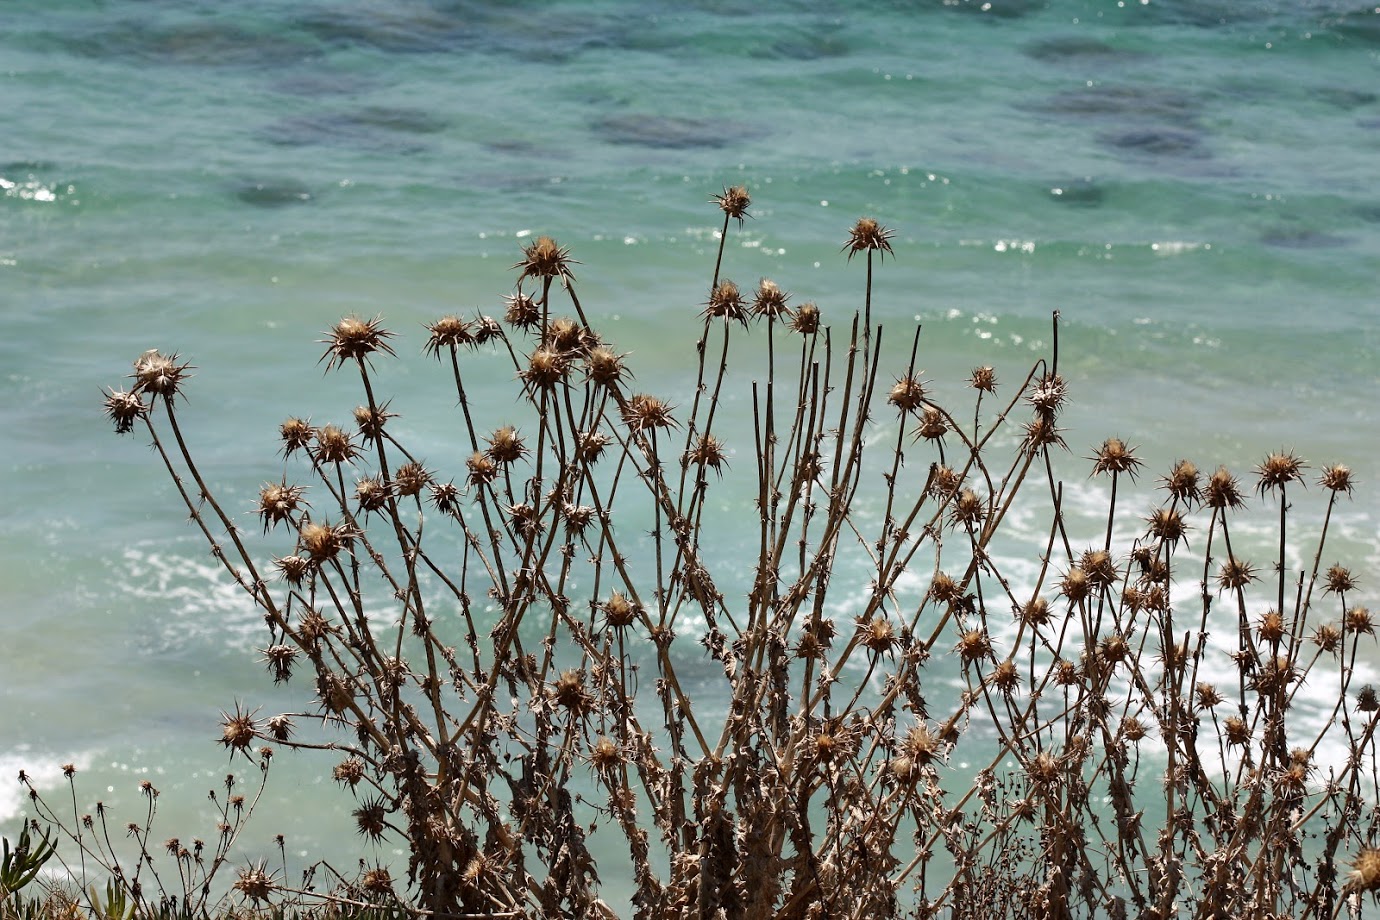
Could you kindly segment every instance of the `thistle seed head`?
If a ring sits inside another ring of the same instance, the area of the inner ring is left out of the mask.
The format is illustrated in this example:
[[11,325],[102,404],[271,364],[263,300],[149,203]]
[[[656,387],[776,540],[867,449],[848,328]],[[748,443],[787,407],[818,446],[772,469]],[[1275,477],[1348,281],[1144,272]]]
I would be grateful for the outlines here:
[[1247,562],[1239,560],[1232,556],[1222,566],[1217,577],[1219,588],[1225,590],[1238,590],[1255,581],[1256,577],[1254,568]]
[[1204,501],[1209,507],[1225,510],[1236,510],[1244,505],[1238,482],[1225,467],[1219,467],[1209,479],[1208,483],[1203,492]]
[[[260,861],[239,870],[237,879],[231,887],[245,897],[256,902],[268,901],[275,886],[274,876],[266,870],[266,862]],[[178,853],[177,840],[170,841],[172,852]]]
[[1176,508],[1163,507],[1154,510],[1146,520],[1149,526],[1149,533],[1157,539],[1174,546],[1182,540],[1189,528],[1182,515]]
[[963,596],[962,590],[957,582],[952,577],[945,573],[939,572],[934,577],[927,593],[928,597],[939,603],[945,604],[960,600]]
[[1303,482],[1302,470],[1306,465],[1294,453],[1282,451],[1270,454],[1255,469],[1258,478],[1256,489],[1262,496],[1271,491],[1282,490],[1289,482]]
[[373,842],[377,842],[382,840],[387,830],[387,812],[384,799],[380,797],[375,797],[365,801],[352,813],[356,823],[356,830],[367,839]]
[[1352,472],[1347,466],[1340,464],[1334,464],[1324,468],[1318,484],[1333,492],[1344,492],[1350,497],[1355,483]]
[[106,416],[114,423],[117,435],[131,432],[136,422],[148,416],[149,408],[143,401],[139,393],[113,389],[106,389],[103,404]]
[[553,686],[552,697],[556,703],[567,710],[574,716],[581,717],[589,713],[593,709],[594,699],[585,688],[583,672],[577,669],[569,669],[562,672]]
[[1118,438],[1107,438],[1090,459],[1094,461],[1093,475],[1108,473],[1118,474],[1125,473],[1134,479],[1143,462],[1133,454],[1136,448],[1130,447]]
[[1195,688],[1195,694],[1197,698],[1198,705],[1203,708],[1210,709],[1222,703],[1224,699],[1213,684],[1205,682],[1199,682]]
[[858,220],[850,231],[849,236],[841,250],[848,252],[848,259],[861,252],[878,251],[879,257],[884,258],[886,254],[894,254],[890,241],[895,231],[886,228],[870,217],[863,217]]
[[1380,699],[1377,698],[1377,693],[1374,687],[1370,685],[1365,685],[1358,691],[1357,698],[1357,711],[1367,713],[1373,713],[1380,709]]
[[291,676],[292,668],[299,653],[296,647],[280,643],[261,650],[262,658],[273,677],[275,684],[288,681]]
[[600,386],[611,387],[620,383],[627,372],[624,364],[623,357],[606,347],[599,347],[592,350],[589,354],[586,367],[586,374],[591,381]]
[[457,316],[448,315],[427,326],[429,337],[423,348],[424,353],[440,359],[442,349],[454,350],[474,343],[473,327],[471,323]]
[[245,712],[237,702],[233,713],[222,712],[222,735],[219,743],[231,751],[232,755],[237,752],[246,752],[252,744],[259,730],[259,725],[252,712]]
[[395,471],[392,487],[398,496],[409,497],[418,495],[431,481],[431,475],[421,464],[414,462],[409,462],[404,464]]
[[890,653],[899,643],[899,639],[892,624],[885,616],[877,615],[870,620],[860,623],[861,637],[862,644],[874,654],[878,655]]
[[1010,697],[1020,686],[1020,672],[1014,661],[1008,658],[1001,661],[996,664],[989,676],[990,683],[997,688],[999,692]]
[[739,288],[733,281],[725,279],[716,286],[711,293],[703,314],[708,317],[739,322],[746,326],[748,319],[746,304]]
[[1271,609],[1261,615],[1256,625],[1257,634],[1261,640],[1272,645],[1277,645],[1285,635],[1285,625],[1283,617],[1279,611]]
[[1324,654],[1335,654],[1341,646],[1343,635],[1342,630],[1334,624],[1326,623],[1316,626],[1311,639]]
[[1048,601],[1041,597],[1036,597],[1021,607],[1018,611],[1018,619],[1026,626],[1035,629],[1041,628],[1049,624],[1053,618]]
[[1088,579],[1093,585],[1099,588],[1108,586],[1116,582],[1118,578],[1118,572],[1108,552],[1104,550],[1094,550],[1090,549],[1082,554],[1080,566],[1087,573]]
[[579,263],[569,258],[569,250],[561,247],[549,236],[540,236],[532,243],[522,249],[523,259],[513,265],[514,269],[522,269],[518,283],[529,277],[540,278],[557,278],[568,282],[575,280],[570,266]]
[[926,766],[933,762],[939,755],[942,740],[931,730],[927,724],[922,722],[910,728],[900,742],[899,749],[900,755],[908,759],[918,766]]
[[727,461],[727,453],[724,443],[714,435],[705,434],[700,436],[686,456],[687,463],[714,470],[721,478]]
[[992,651],[992,647],[990,639],[985,631],[980,629],[971,629],[963,633],[955,649],[965,664],[969,664],[989,657]]
[[1346,611],[1344,622],[1346,633],[1353,635],[1365,634],[1375,636],[1375,631],[1370,610],[1363,606],[1355,606]]
[[164,355],[155,348],[145,352],[134,362],[132,378],[135,382],[131,392],[137,394],[148,393],[156,397],[161,396],[171,401],[178,392],[183,382],[192,376],[186,372],[192,367],[189,363],[178,363],[179,355]]
[[722,194],[716,195],[711,199],[728,218],[736,219],[741,226],[745,217],[749,216],[747,210],[752,200],[745,186],[725,187]]
[[315,437],[311,452],[312,459],[318,464],[342,464],[352,462],[358,454],[358,449],[353,443],[350,435],[342,429],[334,425],[327,425],[315,431]]
[[612,438],[607,434],[596,429],[587,431],[577,432],[576,447],[576,454],[577,458],[588,464],[594,464],[599,460],[607,446],[612,442]]
[[1250,740],[1250,730],[1248,725],[1240,718],[1236,716],[1229,716],[1222,723],[1225,738],[1229,747],[1238,747],[1246,745]]
[[381,436],[389,418],[397,417],[395,413],[387,412],[387,404],[377,409],[365,406],[357,406],[352,413],[364,442],[371,444]]
[[605,772],[615,768],[624,762],[624,756],[617,743],[608,737],[601,735],[596,740],[591,747],[589,758],[591,763],[597,772]]
[[545,331],[544,341],[551,350],[563,353],[569,352],[586,353],[595,347],[597,340],[593,334],[574,319],[567,317],[560,317],[550,322]]
[[1047,373],[1036,379],[1036,384],[1027,396],[1027,400],[1037,413],[1043,415],[1055,415],[1061,409],[1067,397],[1067,386],[1061,375],[1051,373]]
[[972,369],[968,383],[971,387],[982,392],[995,393],[997,381],[994,369],[990,366],[979,366]]
[[807,302],[798,307],[791,318],[789,326],[792,331],[804,335],[813,335],[817,333],[820,327],[820,309],[812,302]]
[[1146,736],[1147,732],[1144,726],[1139,719],[1133,716],[1128,716],[1121,722],[1121,734],[1128,741],[1134,744],[1139,742]]
[[553,388],[565,378],[570,369],[570,359],[566,354],[546,348],[538,348],[531,353],[528,360],[528,367],[520,373],[521,378],[529,385],[537,389],[547,390]]
[[326,338],[320,341],[327,346],[320,360],[327,361],[327,370],[342,366],[351,361],[363,361],[376,352],[393,355],[393,350],[386,340],[394,335],[381,327],[381,316],[367,321],[355,316],[346,316],[326,332]]
[[1062,434],[1063,429],[1057,427],[1052,413],[1037,413],[1035,417],[1024,425],[1021,446],[1022,451],[1028,454],[1036,454],[1049,447],[1068,448]]
[[917,438],[932,441],[941,440],[949,430],[947,422],[943,414],[938,408],[931,406],[926,406],[923,411],[923,415],[915,433]]
[[355,535],[348,524],[342,523],[333,526],[315,523],[304,519],[299,528],[299,545],[311,558],[312,562],[318,565],[332,559],[349,546]]
[[1334,564],[1326,571],[1326,583],[1325,592],[1341,594],[1354,589],[1357,583],[1349,569],[1338,564]]
[[265,534],[278,523],[285,521],[291,524],[291,516],[302,503],[303,487],[296,485],[288,485],[284,480],[281,484],[267,483],[261,488],[258,505],[258,512],[263,522]]
[[1380,849],[1367,847],[1361,850],[1351,862],[1352,870],[1342,890],[1347,894],[1356,894],[1380,891]]
[[295,417],[290,417],[281,424],[279,430],[281,439],[283,443],[283,452],[285,457],[290,456],[297,451],[308,447],[316,437],[316,432],[308,421]]
[[931,497],[941,499],[945,499],[957,493],[962,484],[962,475],[950,467],[943,465],[936,465],[931,476],[928,490]]
[[891,389],[887,399],[888,403],[896,407],[902,415],[914,413],[922,407],[925,396],[924,384],[917,378],[909,374],[897,379]]
[[429,499],[435,508],[443,514],[454,515],[459,511],[460,490],[451,482],[445,483],[433,483],[428,486],[429,492]]
[[676,424],[671,414],[672,407],[656,397],[646,394],[634,394],[622,407],[622,416],[625,423],[633,432],[675,427]]
[[365,871],[361,877],[360,884],[364,891],[372,895],[378,896],[392,893],[392,884],[391,873],[387,868],[376,866]]
[[273,564],[279,571],[282,578],[295,587],[300,587],[305,577],[310,572],[310,559],[297,555],[288,555],[274,560]]
[[1199,475],[1196,465],[1187,459],[1177,461],[1170,473],[1160,479],[1162,487],[1174,498],[1184,502],[1195,502],[1201,497],[1199,486]]
[[356,485],[356,496],[359,510],[367,514],[384,510],[387,506],[389,495],[389,488],[379,476],[372,476],[359,479]]
[[963,488],[954,499],[950,511],[950,516],[954,526],[976,527],[982,520],[986,512],[986,502],[971,489]]
[[1080,565],[1073,565],[1059,581],[1059,592],[1073,604],[1077,604],[1088,598],[1095,584],[1087,572]]
[[762,278],[759,284],[752,307],[752,312],[772,320],[791,315],[787,305],[787,301],[790,295],[786,292],[782,291],[776,283],[768,279]]
[[1055,786],[1060,780],[1063,772],[1063,768],[1058,758],[1048,751],[1041,751],[1026,764],[1026,772],[1029,779],[1034,785],[1046,788]]
[[520,292],[505,297],[505,320],[515,328],[524,329],[529,329],[538,325],[541,320],[541,309],[535,299]]
[[498,428],[487,440],[489,445],[485,452],[488,458],[500,465],[510,465],[525,456],[528,451],[522,439],[511,425]]
[[621,629],[632,625],[637,621],[638,609],[622,592],[614,590],[600,608],[605,616],[606,623],[612,627]]

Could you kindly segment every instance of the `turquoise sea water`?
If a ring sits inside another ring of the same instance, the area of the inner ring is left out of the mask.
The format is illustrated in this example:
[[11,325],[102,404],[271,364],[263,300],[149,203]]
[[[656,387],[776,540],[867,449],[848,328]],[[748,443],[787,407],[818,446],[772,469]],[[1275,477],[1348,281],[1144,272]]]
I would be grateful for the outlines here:
[[[288,707],[293,694],[272,691],[255,656],[260,621],[216,573],[141,441],[115,438],[100,415],[100,386],[117,384],[145,348],[177,350],[198,366],[187,417],[213,475],[246,510],[260,481],[278,476],[274,427],[288,413],[343,420],[358,398],[316,367],[321,332],[344,313],[383,314],[408,359],[385,368],[382,380],[438,466],[464,456],[447,441],[445,380],[418,358],[425,323],[451,311],[499,313],[522,243],[552,234],[577,258],[582,301],[649,386],[680,402],[693,381],[691,341],[712,268],[719,218],[708,197],[730,183],[751,187],[754,218],[732,236],[724,272],[746,286],[766,275],[839,322],[860,305],[861,273],[838,252],[851,223],[865,213],[896,229],[895,254],[879,273],[875,309],[894,340],[896,373],[917,320],[926,377],[956,396],[970,367],[990,363],[1013,379],[1049,348],[1051,311],[1061,311],[1061,364],[1076,401],[1067,415],[1070,488],[1096,501],[1081,458],[1109,434],[1137,444],[1156,475],[1181,456],[1245,473],[1271,449],[1291,448],[1313,463],[1347,462],[1361,481],[1329,551],[1361,574],[1366,603],[1378,603],[1380,555],[1380,285],[1380,11],[1366,3],[1169,0],[857,3],[652,3],[272,2],[8,2],[0,37],[0,435],[7,502],[0,514],[0,832],[11,832],[25,804],[11,778],[22,766],[56,789],[58,763],[77,762],[83,796],[137,809],[139,778],[158,784],[169,835],[205,833],[204,792],[226,772],[216,715],[234,703]],[[362,851],[348,829],[349,804],[309,758],[286,758],[260,818],[263,840],[282,831],[294,857],[346,860]],[[496,417],[513,398],[506,376],[486,391]],[[1321,508],[1316,488],[1298,502],[1305,522]]]

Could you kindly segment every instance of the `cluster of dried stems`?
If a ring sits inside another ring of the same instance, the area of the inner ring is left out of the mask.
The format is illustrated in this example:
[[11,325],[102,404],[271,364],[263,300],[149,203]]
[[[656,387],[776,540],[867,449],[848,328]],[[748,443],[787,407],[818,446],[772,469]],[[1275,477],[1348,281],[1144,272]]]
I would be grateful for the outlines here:
[[[399,441],[391,405],[376,392],[374,362],[393,358],[393,335],[376,319],[344,318],[326,334],[324,364],[357,380],[353,427],[289,419],[280,426],[287,471],[262,488],[256,512],[283,555],[262,559],[203,476],[178,422],[189,364],[153,350],[136,360],[131,389],[108,391],[104,407],[119,431],[146,431],[205,540],[268,623],[263,657],[277,682],[301,674],[314,690],[314,709],[264,718],[237,705],[223,720],[223,744],[266,768],[273,746],[333,751],[363,837],[406,841],[406,882],[376,865],[347,894],[445,917],[607,916],[590,834],[622,836],[638,918],[1011,917],[1340,917],[1380,890],[1375,691],[1352,686],[1358,643],[1374,629],[1348,570],[1321,562],[1332,508],[1354,485],[1345,466],[1320,471],[1327,512],[1319,534],[1294,535],[1288,508],[1311,474],[1291,452],[1269,456],[1255,471],[1254,492],[1278,509],[1279,559],[1259,570],[1233,552],[1233,523],[1249,493],[1227,469],[1206,473],[1182,460],[1159,481],[1160,501],[1133,533],[1116,525],[1121,495],[1143,462],[1115,437],[1093,451],[1092,474],[1110,485],[1106,528],[1087,545],[1068,533],[1053,457],[1065,450],[1056,325],[1053,352],[1001,390],[990,366],[971,372],[972,411],[944,408],[916,367],[919,329],[896,377],[881,374],[882,328],[873,321],[874,272],[892,251],[890,230],[859,219],[843,248],[865,266],[862,307],[840,331],[767,279],[748,292],[720,276],[725,241],[750,204],[744,188],[716,195],[724,223],[698,341],[698,386],[677,405],[638,389],[622,355],[588,321],[567,251],[545,237],[525,248],[505,317],[441,318],[424,345],[453,383],[465,468],[439,472]],[[1024,487],[1048,513],[1048,540],[1034,585],[1009,578],[991,549]],[[746,348],[763,366],[751,389],[750,443],[729,449],[723,410],[732,353]],[[510,363],[521,396],[511,425],[480,427],[467,387]],[[749,483],[756,507],[731,526],[752,557],[713,551],[714,492],[728,479]],[[255,863],[233,885],[247,905],[305,890]],[[1335,707],[1303,723],[1291,706],[1303,685],[1335,684]],[[1317,755],[1325,735],[1346,746],[1345,762],[1322,765]],[[1305,545],[1310,567],[1290,572],[1284,550]],[[198,865],[170,848],[179,874]],[[724,592],[747,570],[746,590]]]

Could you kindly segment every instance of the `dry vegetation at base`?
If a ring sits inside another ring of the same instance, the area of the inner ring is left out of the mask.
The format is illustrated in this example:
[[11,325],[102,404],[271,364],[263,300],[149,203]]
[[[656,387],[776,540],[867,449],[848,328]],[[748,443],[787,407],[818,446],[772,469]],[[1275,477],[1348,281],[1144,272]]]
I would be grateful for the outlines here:
[[[1106,527],[1090,540],[1069,528],[1056,463],[1072,463],[1059,417],[1069,395],[1054,350],[1028,368],[971,371],[969,406],[942,406],[917,365],[919,329],[892,371],[872,305],[893,235],[871,218],[857,221],[842,246],[864,307],[838,320],[766,279],[747,291],[722,276],[724,243],[751,204],[744,188],[715,195],[724,226],[695,341],[698,385],[677,404],[638,387],[622,353],[589,322],[569,252],[544,236],[524,249],[503,321],[486,315],[437,319],[422,349],[454,391],[462,467],[433,469],[395,434],[399,409],[376,389],[375,363],[394,360],[399,338],[378,319],[346,317],[326,333],[323,361],[359,403],[348,426],[289,417],[280,427],[285,462],[257,499],[265,537],[240,531],[179,425],[190,363],[155,350],[136,360],[130,388],[107,391],[104,408],[118,431],[148,436],[205,541],[265,617],[263,659],[272,678],[305,689],[301,710],[266,717],[236,704],[222,718],[223,746],[267,775],[275,748],[313,749],[350,797],[362,839],[408,841],[407,866],[290,879],[267,863],[235,864],[230,853],[257,796],[229,781],[218,797],[223,819],[211,843],[155,842],[153,787],[144,819],[117,833],[104,815],[75,815],[31,787],[37,822],[27,855],[6,859],[6,916],[62,917],[62,900],[17,883],[49,832],[73,882],[72,910],[109,918],[255,914],[381,917],[415,911],[443,917],[831,918],[836,917],[1355,917],[1380,888],[1375,690],[1353,684],[1359,644],[1375,639],[1354,575],[1324,551],[1333,510],[1354,488],[1345,465],[1314,468],[1281,450],[1244,476],[1183,460],[1153,479],[1128,443],[1107,437],[1078,468],[1107,486]],[[1015,578],[992,550],[1024,502],[1047,508],[1047,539],[1030,577]],[[497,361],[512,373],[520,404],[511,422],[484,427],[466,382]],[[736,522],[751,560],[711,552],[715,492],[731,485],[754,496],[755,512]],[[630,905],[607,905],[589,836],[619,834],[635,890]],[[1247,561],[1232,542],[1249,504],[1277,527],[1278,558]],[[748,419],[726,419],[724,385],[743,350],[757,363]],[[1119,513],[1141,478],[1154,482],[1155,507],[1128,530]],[[1332,711],[1297,717],[1301,687],[1334,684]],[[1290,509],[1311,482],[1322,525],[1302,533]],[[115,833],[138,843],[134,859],[113,856]],[[1319,760],[1324,740],[1346,749],[1341,763]],[[218,873],[231,893],[211,895]]]

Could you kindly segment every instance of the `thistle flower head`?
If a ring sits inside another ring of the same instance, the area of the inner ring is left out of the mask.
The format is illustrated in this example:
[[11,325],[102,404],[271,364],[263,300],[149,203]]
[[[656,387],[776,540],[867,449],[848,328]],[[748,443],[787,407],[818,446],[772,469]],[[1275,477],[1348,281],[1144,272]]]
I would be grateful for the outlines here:
[[1341,594],[1354,589],[1357,583],[1350,570],[1338,564],[1334,564],[1326,571],[1326,583],[1325,592]]
[[420,464],[416,462],[408,462],[399,467],[395,472],[391,486],[398,496],[409,497],[418,495],[431,481],[431,474]]
[[1255,581],[1256,577],[1254,568],[1247,562],[1231,556],[1222,566],[1217,577],[1219,588],[1226,590],[1238,590]]
[[357,831],[368,840],[376,842],[382,840],[387,830],[387,812],[385,801],[382,797],[374,797],[364,801],[359,808],[355,809],[352,813],[355,820]]
[[637,621],[638,609],[628,597],[621,592],[614,590],[599,609],[604,613],[607,624],[615,628],[625,628],[632,625]]
[[423,348],[424,353],[439,358],[443,349],[456,349],[460,347],[473,344],[474,340],[472,324],[455,315],[448,315],[427,326],[429,337]]
[[1357,635],[1362,634],[1375,635],[1375,630],[1370,609],[1363,606],[1356,606],[1347,610],[1344,619],[1345,631],[1349,634]]
[[222,712],[222,735],[219,742],[233,753],[245,753],[253,742],[259,730],[259,725],[254,712],[246,712],[237,702],[233,713]]
[[555,240],[547,236],[540,236],[532,243],[522,249],[523,259],[513,265],[513,269],[522,269],[518,283],[529,277],[540,278],[558,278],[567,281],[574,281],[571,265],[578,263],[569,258],[569,250],[558,245]]
[[859,624],[862,644],[874,654],[878,655],[890,653],[899,643],[899,639],[891,622],[884,615],[878,615],[869,620],[865,620]]
[[592,382],[599,386],[612,387],[622,382],[627,372],[624,362],[624,356],[616,353],[610,348],[602,346],[593,349],[588,356],[586,366],[586,374]]
[[1350,497],[1355,483],[1350,468],[1341,464],[1334,464],[1324,468],[1318,484],[1333,492],[1344,492]]
[[105,414],[114,424],[117,435],[131,432],[135,423],[148,415],[149,408],[143,401],[139,393],[113,389],[106,389],[103,403]]
[[814,302],[807,302],[798,307],[792,316],[789,324],[792,331],[804,335],[813,335],[817,333],[820,327],[820,310]]
[[1255,469],[1258,478],[1256,491],[1262,495],[1271,491],[1282,490],[1289,482],[1303,482],[1302,469],[1307,465],[1291,452],[1280,451],[1269,455]]
[[584,716],[592,710],[595,701],[585,688],[583,672],[577,669],[567,669],[560,674],[551,691],[552,700],[575,716]]
[[1168,507],[1162,507],[1153,511],[1146,520],[1149,526],[1149,533],[1157,539],[1172,546],[1177,545],[1184,537],[1189,528],[1182,515],[1176,508]]
[[1042,597],[1036,597],[1018,609],[1017,615],[1021,623],[1031,628],[1038,629],[1048,625],[1052,620],[1052,615],[1048,601]]
[[1178,460],[1168,475],[1160,479],[1161,486],[1174,498],[1184,502],[1190,502],[1197,501],[1201,496],[1199,485],[1199,473],[1195,464],[1188,460]]
[[740,290],[733,281],[725,279],[719,282],[710,295],[704,312],[704,316],[731,321],[736,321],[746,326],[748,319],[746,303]]
[[393,355],[393,351],[386,341],[394,335],[381,327],[381,316],[367,321],[355,316],[346,316],[325,333],[327,337],[320,341],[327,346],[320,360],[327,361],[327,370],[342,366],[351,361],[363,361],[376,352]]
[[510,325],[520,329],[528,329],[538,325],[541,321],[542,310],[534,298],[519,291],[514,294],[505,296],[505,319]]
[[185,379],[192,376],[186,372],[192,367],[189,363],[180,363],[178,354],[165,355],[156,349],[150,349],[135,360],[131,377],[135,382],[131,392],[137,394],[148,393],[154,396],[161,396],[171,401],[176,395]]
[[894,236],[894,231],[884,227],[873,218],[863,217],[858,220],[850,231],[849,236],[842,249],[848,253],[849,261],[856,253],[877,251],[882,258],[887,254],[894,254],[889,240]]
[[1380,891],[1380,848],[1366,847],[1361,850],[1351,862],[1352,869],[1343,888],[1344,892],[1348,894]]
[[[232,888],[248,899],[257,902],[268,901],[276,885],[275,874],[267,871],[266,862],[262,860],[240,869]],[[177,853],[177,840],[169,841],[170,849]]]
[[527,454],[528,450],[514,427],[510,426],[502,426],[493,432],[491,436],[487,439],[489,446],[484,453],[497,464],[507,465],[515,462]]
[[978,629],[972,629],[963,632],[955,649],[965,664],[985,659],[991,655],[992,649],[990,638],[984,630]]
[[1035,381],[1035,385],[1026,396],[1027,400],[1038,413],[1045,414],[1056,414],[1062,407],[1067,397],[1067,386],[1061,375],[1046,372]]
[[686,457],[686,462],[702,468],[710,468],[722,477],[724,467],[727,463],[727,453],[724,443],[718,438],[711,434],[704,434],[699,436]]
[[308,447],[316,437],[316,431],[307,420],[295,417],[290,417],[283,422],[279,428],[280,437],[283,443],[283,452],[285,457]]
[[319,564],[332,559],[349,546],[355,535],[348,524],[343,523],[332,526],[304,520],[299,529],[299,545],[310,557],[313,562]]
[[676,423],[671,414],[672,407],[654,396],[646,394],[635,394],[622,406],[622,418],[630,429],[636,432],[674,427]]
[[319,464],[340,464],[352,462],[358,454],[358,449],[347,432],[335,425],[327,425],[315,431],[314,443],[310,451],[313,460]]
[[995,370],[990,366],[979,366],[972,369],[969,380],[969,386],[981,392],[994,393],[997,385]]
[[902,415],[910,414],[919,410],[923,405],[925,397],[925,390],[923,381],[912,375],[908,374],[897,379],[889,392],[887,402],[896,407]]
[[787,304],[790,295],[784,291],[773,281],[763,278],[759,284],[752,307],[752,312],[758,315],[767,317],[770,321],[790,314]]
[[1125,473],[1134,479],[1143,462],[1134,455],[1135,448],[1127,446],[1120,438],[1107,438],[1090,459],[1094,460],[1093,475],[1108,473],[1118,474]]
[[258,505],[258,512],[263,522],[265,533],[278,523],[285,521],[291,522],[291,516],[302,503],[303,487],[298,485],[288,485],[285,480],[280,483],[267,483],[261,488]]
[[716,203],[724,214],[729,218],[736,219],[741,225],[747,214],[751,201],[747,188],[743,186],[725,187],[723,194],[715,195],[711,200]]
[[1219,467],[1209,478],[1207,486],[1203,489],[1203,500],[1210,507],[1223,510],[1234,510],[1244,505],[1238,482],[1225,467]]
[[570,370],[570,359],[566,353],[543,347],[533,351],[529,357],[527,368],[519,373],[521,378],[529,385],[537,389],[551,389],[563,380]]

